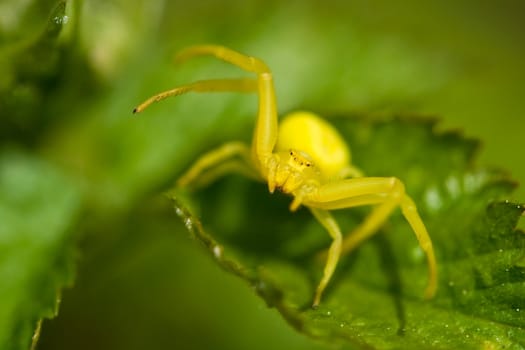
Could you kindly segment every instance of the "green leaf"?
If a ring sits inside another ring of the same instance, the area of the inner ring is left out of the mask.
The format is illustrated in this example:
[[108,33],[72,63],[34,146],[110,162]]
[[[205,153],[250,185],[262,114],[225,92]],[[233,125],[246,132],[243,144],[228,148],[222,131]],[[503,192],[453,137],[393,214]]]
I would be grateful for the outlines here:
[[48,164],[17,152],[2,152],[0,156],[0,277],[2,288],[0,288],[0,349],[28,349],[39,320],[44,317],[49,318],[55,316],[58,305],[60,288],[71,283],[73,275],[73,249],[71,227],[78,213],[80,199],[75,186]]
[[[399,213],[394,214],[381,231],[351,255],[343,258],[318,309],[311,309],[312,295],[320,277],[322,266],[314,257],[329,244],[329,237],[305,209],[292,214],[287,210],[291,198],[278,194],[269,196],[265,185],[234,176],[222,179],[208,188],[192,195],[178,190],[173,194],[176,212],[196,238],[203,243],[219,265],[248,282],[269,306],[275,307],[290,324],[302,333],[330,343],[351,344],[362,347],[415,349],[432,348],[476,349],[481,348],[499,349],[520,348],[525,344],[525,265],[525,234],[514,229],[524,209],[520,205],[503,200],[515,186],[503,173],[493,170],[475,169],[472,164],[478,142],[464,138],[456,133],[436,133],[434,121],[397,117],[377,119],[355,116],[331,119],[352,147],[354,162],[370,176],[397,176],[405,182],[407,190],[416,202],[433,240],[439,267],[439,284],[437,296],[428,302],[421,298],[427,280],[425,259],[408,225]],[[349,232],[367,213],[366,207],[335,212],[343,230]]]

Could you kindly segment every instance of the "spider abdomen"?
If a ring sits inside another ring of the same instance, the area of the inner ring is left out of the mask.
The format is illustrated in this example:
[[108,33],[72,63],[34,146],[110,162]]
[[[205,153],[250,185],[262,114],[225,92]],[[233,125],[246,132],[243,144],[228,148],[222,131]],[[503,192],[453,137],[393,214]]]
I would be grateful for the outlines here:
[[284,117],[279,126],[279,131],[276,149],[283,151],[291,149],[299,150],[309,155],[325,179],[331,179],[340,177],[341,173],[349,168],[351,159],[349,147],[336,129],[326,121],[311,112],[300,111],[288,114]]

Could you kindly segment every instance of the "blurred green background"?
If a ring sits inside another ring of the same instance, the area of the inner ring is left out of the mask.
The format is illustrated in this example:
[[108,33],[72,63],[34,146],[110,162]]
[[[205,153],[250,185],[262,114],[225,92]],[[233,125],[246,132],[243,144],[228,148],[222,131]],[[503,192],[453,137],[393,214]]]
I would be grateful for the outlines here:
[[[39,349],[132,349],[157,348],[206,349],[319,349],[325,347],[295,332],[274,310],[268,309],[245,283],[220,270],[188,234],[160,195],[163,189],[202,152],[228,139],[250,139],[256,104],[255,96],[229,94],[189,96],[156,105],[138,117],[130,115],[134,106],[151,95],[178,84],[209,77],[244,76],[235,68],[204,58],[175,68],[170,61],[176,50],[195,43],[219,43],[265,60],[274,71],[279,109],[282,113],[300,107],[327,113],[351,112],[379,115],[395,111],[441,118],[440,130],[453,128],[483,141],[477,165],[505,168],[519,181],[525,181],[525,164],[523,155],[525,76],[525,2],[517,0],[489,1],[233,1],[91,0],[66,2],[66,17],[49,17],[58,2],[46,0],[0,1],[0,149],[3,155],[15,152],[46,162],[78,190],[81,212],[63,220],[70,222],[70,233],[77,243],[75,284],[63,292],[59,316],[43,324]],[[514,200],[524,202],[525,187],[517,189]]]

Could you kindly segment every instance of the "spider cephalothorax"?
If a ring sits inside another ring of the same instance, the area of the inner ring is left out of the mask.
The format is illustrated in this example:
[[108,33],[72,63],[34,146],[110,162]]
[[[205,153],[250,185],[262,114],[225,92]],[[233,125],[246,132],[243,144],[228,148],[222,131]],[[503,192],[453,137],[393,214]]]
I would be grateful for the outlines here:
[[268,170],[268,180],[270,193],[276,188],[285,193],[292,194],[298,191],[305,187],[314,186],[319,186],[321,178],[321,174],[313,162],[312,158],[304,152],[293,149],[276,153],[269,159]]
[[[277,189],[294,197],[290,206],[292,211],[303,205],[308,208],[333,239],[328,251],[322,279],[317,286],[312,305],[317,306],[342,254],[347,253],[376,232],[393,211],[399,207],[413,230],[427,258],[429,280],[424,296],[429,297],[434,295],[437,285],[436,263],[430,237],[412,199],[406,193],[404,184],[396,177],[364,177],[358,169],[351,165],[350,149],[337,130],[326,121],[312,113],[303,111],[291,113],[278,124],[277,112],[272,74],[267,65],[259,59],[244,55],[222,46],[212,45],[200,45],[185,49],[176,57],[179,62],[199,55],[210,55],[257,74],[257,78],[204,80],[175,88],[152,97],[133,110],[139,113],[151,104],[167,97],[183,94],[191,91],[200,92],[234,91],[241,92],[256,92],[259,96],[259,106],[252,147],[239,142],[230,142],[202,156],[178,181],[179,186],[204,185],[229,172],[236,172],[267,182],[270,193]],[[364,221],[344,238],[337,223],[329,210],[342,209],[370,204],[374,209]]]

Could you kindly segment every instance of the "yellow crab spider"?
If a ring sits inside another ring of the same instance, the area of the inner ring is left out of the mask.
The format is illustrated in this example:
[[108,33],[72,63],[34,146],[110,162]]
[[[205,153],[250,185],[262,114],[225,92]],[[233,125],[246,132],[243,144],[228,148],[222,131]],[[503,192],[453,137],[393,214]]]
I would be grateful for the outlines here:
[[[277,189],[293,197],[289,210],[294,211],[301,205],[306,206],[333,239],[327,253],[322,277],[316,289],[313,300],[314,308],[319,304],[324,290],[331,278],[341,255],[347,253],[376,232],[396,207],[400,207],[403,214],[416,236],[420,246],[426,255],[428,267],[428,282],[424,296],[430,298],[435,294],[437,283],[436,263],[431,240],[414,202],[406,193],[404,184],[396,177],[363,177],[357,168],[351,165],[349,148],[336,129],[326,121],[312,113],[300,111],[285,116],[279,127],[272,73],[263,61],[218,45],[200,45],[187,48],[176,55],[176,61],[180,62],[197,56],[210,55],[250,72],[255,73],[257,78],[204,80],[177,87],[153,96],[134,109],[133,113],[139,113],[153,103],[168,97],[180,95],[189,92],[217,92],[221,91],[257,93],[259,98],[257,118],[251,147],[239,142],[231,142],[207,153],[197,160],[178,181],[179,186],[202,186],[229,172],[238,172],[266,182],[271,193]],[[342,233],[330,210],[342,209],[372,204],[373,210],[361,224],[343,239]]]

